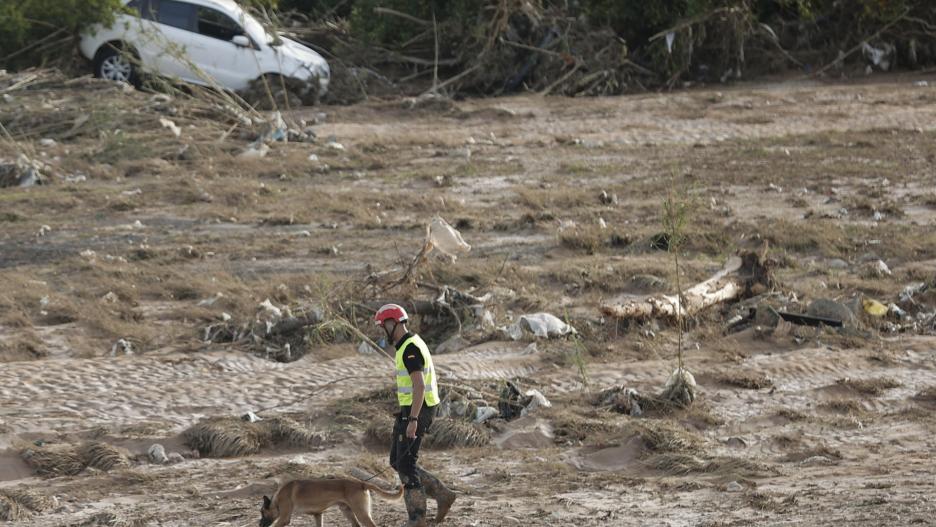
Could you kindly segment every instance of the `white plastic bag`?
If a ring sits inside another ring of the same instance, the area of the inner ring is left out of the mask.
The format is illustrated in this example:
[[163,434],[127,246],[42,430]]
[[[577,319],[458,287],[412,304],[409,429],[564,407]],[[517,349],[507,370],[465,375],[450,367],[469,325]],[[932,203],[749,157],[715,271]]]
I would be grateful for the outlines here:
[[429,236],[429,240],[433,247],[452,259],[454,261],[458,254],[464,254],[470,252],[471,246],[464,241],[460,232],[447,223],[442,217],[435,217],[430,224]]

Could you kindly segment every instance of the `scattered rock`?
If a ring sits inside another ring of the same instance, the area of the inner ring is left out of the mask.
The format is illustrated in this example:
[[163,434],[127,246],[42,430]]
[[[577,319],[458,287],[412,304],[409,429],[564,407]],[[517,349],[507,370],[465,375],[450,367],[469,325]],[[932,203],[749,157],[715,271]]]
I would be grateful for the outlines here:
[[747,448],[747,443],[742,438],[738,437],[731,437],[725,440],[725,445],[734,448]]
[[49,148],[49,147],[53,147],[57,144],[55,140],[50,138],[41,138],[38,143],[40,147]]
[[155,464],[164,464],[168,463],[169,459],[166,454],[164,446],[159,443],[154,444],[148,449],[147,454],[151,462]]

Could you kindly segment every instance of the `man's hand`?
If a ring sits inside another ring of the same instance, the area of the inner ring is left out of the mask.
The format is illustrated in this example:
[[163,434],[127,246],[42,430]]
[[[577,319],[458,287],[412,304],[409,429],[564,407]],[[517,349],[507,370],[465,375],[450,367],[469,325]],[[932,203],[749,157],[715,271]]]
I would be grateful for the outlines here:
[[408,423],[406,430],[406,437],[410,439],[415,439],[417,436],[416,431],[417,433],[417,429],[418,423],[414,420]]

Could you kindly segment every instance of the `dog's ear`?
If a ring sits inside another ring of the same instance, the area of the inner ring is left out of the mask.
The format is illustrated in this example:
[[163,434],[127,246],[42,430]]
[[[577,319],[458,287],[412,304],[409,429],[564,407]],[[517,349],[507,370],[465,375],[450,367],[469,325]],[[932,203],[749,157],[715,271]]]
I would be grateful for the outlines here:
[[271,501],[269,497],[264,495],[263,498],[263,503],[262,508],[265,509],[269,509],[271,505]]

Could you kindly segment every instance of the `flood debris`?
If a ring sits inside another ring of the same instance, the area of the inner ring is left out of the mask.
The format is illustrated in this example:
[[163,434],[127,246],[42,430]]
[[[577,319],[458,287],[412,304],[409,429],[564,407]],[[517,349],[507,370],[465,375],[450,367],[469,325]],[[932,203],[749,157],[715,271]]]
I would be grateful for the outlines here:
[[203,457],[237,457],[259,453],[261,449],[273,446],[298,447],[317,447],[325,444],[325,437],[321,434],[309,429],[288,417],[276,416],[257,422],[249,422],[237,417],[228,417],[203,419],[182,433],[187,446],[197,451]]
[[500,328],[501,332],[512,340],[517,341],[522,339],[526,336],[530,335],[536,338],[557,338],[577,334],[575,328],[550,313],[535,313],[531,314],[521,315],[514,324]]
[[24,154],[19,154],[14,162],[4,162],[0,159],[0,188],[9,187],[30,187],[44,184],[46,180],[41,171],[44,165],[37,161],[32,160]]
[[677,295],[666,295],[644,296],[627,300],[621,303],[603,305],[601,310],[604,314],[618,319],[643,320],[654,318],[674,320],[678,317],[691,317],[712,306],[756,293],[761,293],[773,287],[774,283],[764,253],[745,252],[740,256],[731,257],[722,269],[710,278],[683,291]]
[[677,368],[668,378],[659,398],[680,407],[688,407],[694,402],[697,396],[697,384],[693,375],[686,368]]
[[449,224],[442,218],[437,216],[430,222],[428,240],[434,249],[436,249],[454,263],[458,255],[466,254],[471,251],[471,246],[464,240],[460,232]]
[[635,417],[641,417],[644,412],[641,406],[641,397],[637,390],[622,385],[609,388],[604,390],[595,395],[592,400],[592,405],[608,408],[616,412],[625,414]]
[[0,521],[11,522],[16,522],[28,520],[38,513],[41,513],[53,507],[57,500],[37,493],[27,488],[19,487],[13,487],[0,489]]
[[524,417],[540,408],[548,408],[552,406],[551,402],[540,392],[536,389],[532,389],[524,391],[520,388],[518,381],[505,381],[504,385],[501,390],[500,397],[498,403],[498,410],[502,419],[509,421],[519,417]]
[[74,476],[89,468],[105,471],[129,466],[129,456],[124,450],[100,441],[92,441],[79,445],[75,445],[66,443],[33,445],[21,451],[21,457],[38,475],[43,477]]

